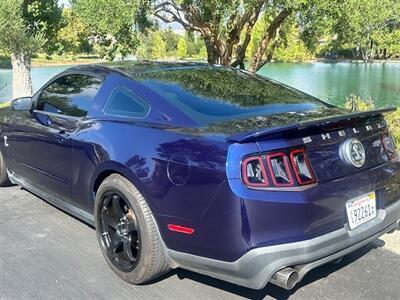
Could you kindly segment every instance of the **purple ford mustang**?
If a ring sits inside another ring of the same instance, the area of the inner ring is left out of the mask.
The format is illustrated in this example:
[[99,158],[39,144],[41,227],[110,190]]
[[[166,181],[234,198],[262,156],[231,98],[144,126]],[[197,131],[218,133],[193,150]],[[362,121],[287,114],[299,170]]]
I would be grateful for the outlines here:
[[31,98],[21,98],[13,101],[10,109],[0,110],[0,185],[17,184],[82,220],[95,226],[100,248],[113,271],[129,283],[141,284],[159,276],[172,268],[180,267],[251,288],[260,289],[270,282],[290,290],[313,268],[340,258],[399,226],[400,212],[400,164],[398,154],[383,117],[390,109],[359,113],[352,113],[329,105],[301,92],[271,80],[235,69],[201,64],[132,62],[74,67],[53,78]]

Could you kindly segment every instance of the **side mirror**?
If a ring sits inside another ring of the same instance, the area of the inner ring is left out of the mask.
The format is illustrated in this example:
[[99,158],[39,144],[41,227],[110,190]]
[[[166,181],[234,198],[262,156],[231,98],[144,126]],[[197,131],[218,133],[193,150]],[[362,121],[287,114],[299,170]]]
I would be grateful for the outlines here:
[[11,106],[12,110],[17,111],[30,111],[32,108],[33,102],[31,97],[23,97],[12,100]]

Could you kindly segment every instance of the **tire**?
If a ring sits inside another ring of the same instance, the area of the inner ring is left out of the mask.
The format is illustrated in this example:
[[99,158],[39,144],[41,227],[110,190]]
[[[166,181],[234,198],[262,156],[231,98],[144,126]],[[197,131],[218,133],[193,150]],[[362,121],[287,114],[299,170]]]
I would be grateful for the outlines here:
[[2,155],[0,151],[0,187],[4,187],[10,185],[10,183],[7,172],[4,160]]
[[160,276],[165,273],[170,269],[166,260],[156,224],[152,213],[144,198],[129,180],[117,174],[113,174],[106,178],[100,186],[96,195],[95,206],[95,223],[97,239],[102,252],[108,264],[115,273],[122,279],[127,282],[134,284],[142,284],[152,280]]

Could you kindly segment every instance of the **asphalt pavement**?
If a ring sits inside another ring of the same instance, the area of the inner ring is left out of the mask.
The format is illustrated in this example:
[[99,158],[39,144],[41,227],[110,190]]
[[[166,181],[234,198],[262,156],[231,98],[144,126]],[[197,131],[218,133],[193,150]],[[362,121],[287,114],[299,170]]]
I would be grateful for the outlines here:
[[316,299],[396,299],[400,299],[400,231],[382,238],[347,256],[339,264],[329,264],[314,270],[292,291],[286,291],[269,284],[264,290],[256,291],[237,286],[184,270],[172,271],[161,279],[143,286],[133,286],[122,281],[111,271],[102,256],[96,240],[94,229],[75,219],[21,188],[15,186],[0,189],[0,299],[159,299]]

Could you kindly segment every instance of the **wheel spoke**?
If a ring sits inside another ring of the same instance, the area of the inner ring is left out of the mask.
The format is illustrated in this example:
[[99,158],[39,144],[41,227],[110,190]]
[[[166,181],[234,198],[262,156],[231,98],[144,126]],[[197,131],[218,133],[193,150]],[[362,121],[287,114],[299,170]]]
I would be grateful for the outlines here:
[[109,191],[104,196],[100,213],[100,227],[103,244],[107,255],[114,265],[119,269],[125,271],[131,271],[137,264],[140,257],[140,239],[139,224],[131,206],[122,196],[119,196],[117,192]]
[[124,251],[126,255],[129,259],[131,261],[136,261],[136,257],[134,257],[132,250],[132,245],[131,240],[130,238],[125,240],[123,245]]
[[110,206],[110,203],[112,199],[112,197],[113,196],[109,195],[105,197],[103,204],[103,210],[108,210]]
[[[117,219],[115,217],[111,216],[106,212],[108,211],[104,211],[102,214],[102,219],[104,223],[107,227],[110,227],[115,230],[117,229]],[[107,229],[106,227],[105,229]]]
[[117,253],[119,249],[123,244],[123,241],[121,237],[120,237],[116,234],[112,240],[111,243],[110,248],[109,248],[112,255],[115,256]]
[[123,217],[124,217],[125,213],[122,208],[121,205],[120,197],[117,195],[113,195],[112,200],[112,209],[116,217],[119,219]]

